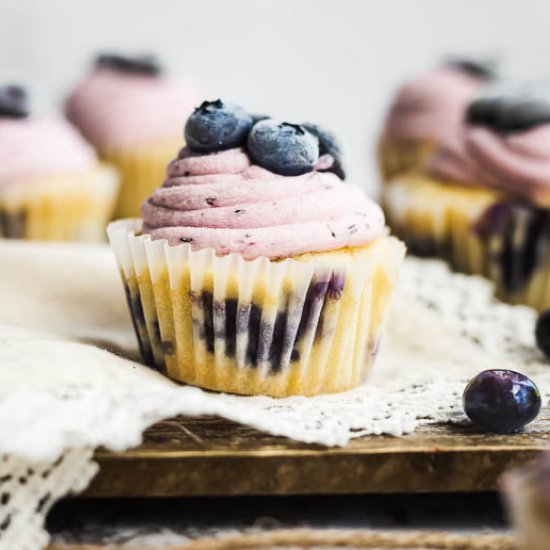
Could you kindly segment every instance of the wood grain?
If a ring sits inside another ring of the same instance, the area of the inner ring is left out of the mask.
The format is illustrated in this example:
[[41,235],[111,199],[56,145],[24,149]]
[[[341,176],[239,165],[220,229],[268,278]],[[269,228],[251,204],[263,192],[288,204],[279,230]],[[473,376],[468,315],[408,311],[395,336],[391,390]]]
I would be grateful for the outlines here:
[[503,471],[525,462],[550,445],[550,418],[547,410],[523,433],[505,436],[482,433],[467,424],[426,426],[411,435],[402,437],[372,436],[355,439],[343,448],[329,448],[301,443],[270,435],[218,418],[177,418],[159,423],[146,432],[143,444],[136,449],[120,453],[100,451],[95,454],[101,471],[87,491],[86,496],[105,497],[271,495],[307,495],[312,494],[487,491],[494,490]]

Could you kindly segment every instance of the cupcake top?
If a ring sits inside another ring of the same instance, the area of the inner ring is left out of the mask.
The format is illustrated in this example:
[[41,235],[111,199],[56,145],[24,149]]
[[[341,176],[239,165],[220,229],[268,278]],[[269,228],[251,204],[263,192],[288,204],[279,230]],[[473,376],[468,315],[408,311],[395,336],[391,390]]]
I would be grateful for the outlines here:
[[430,138],[437,139],[461,126],[466,108],[475,95],[494,75],[494,64],[465,60],[455,59],[436,69],[422,74],[404,84],[395,96],[385,123],[384,136],[402,139],[423,139]]
[[131,57],[108,54],[98,56],[94,68],[73,91],[66,100],[65,108],[67,117],[78,127],[86,138],[100,150],[129,147],[148,143],[156,140],[177,139],[181,132],[180,120],[185,118],[192,110],[198,99],[197,90],[191,85],[162,75],[161,67],[155,59],[149,56]]
[[203,102],[188,119],[185,129],[187,145],[169,165],[165,182],[143,206],[143,231],[151,234],[153,239],[167,239],[170,244],[189,243],[193,249],[212,248],[219,254],[238,253],[248,259],[264,256],[275,259],[311,252],[318,252],[367,244],[384,233],[384,219],[381,209],[358,189],[344,184],[338,144],[333,135],[314,124],[292,124],[265,117],[254,117],[235,105],[218,100],[213,102]]
[[539,86],[531,88],[516,87],[498,92],[494,91],[473,101],[467,110],[467,124],[463,129],[446,138],[428,164],[428,172],[439,178],[466,185],[479,185],[497,189],[546,206],[550,205],[550,87]]
[[0,86],[0,187],[33,181],[42,176],[75,172],[88,169],[94,166],[96,159],[94,151],[84,140],[75,128],[62,119],[50,117],[29,117],[26,94],[23,89],[16,86]]

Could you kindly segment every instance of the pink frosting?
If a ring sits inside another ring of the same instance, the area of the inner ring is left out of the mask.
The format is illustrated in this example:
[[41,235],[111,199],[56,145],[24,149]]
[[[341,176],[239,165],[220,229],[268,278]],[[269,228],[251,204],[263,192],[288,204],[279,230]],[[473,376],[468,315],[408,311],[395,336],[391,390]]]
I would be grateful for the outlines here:
[[194,249],[214,248],[218,254],[238,253],[249,259],[261,256],[280,258],[308,252],[317,252],[367,244],[383,234],[384,218],[380,207],[369,199],[357,188],[344,184],[335,174],[316,172],[294,177],[279,176],[253,164],[243,149],[233,149],[209,155],[195,155],[184,148],[178,158],[169,164],[167,182],[143,205],[144,231],[150,233],[153,239],[165,238],[172,244],[189,241]]
[[406,83],[399,91],[393,102],[388,115],[384,131],[385,135],[393,138],[408,139],[439,138],[449,132],[453,131],[462,125],[466,107],[483,84],[484,80],[452,67],[445,67],[421,75]]
[[134,74],[103,68],[92,71],[76,88],[66,100],[66,115],[99,150],[138,145],[160,139],[181,139],[184,122],[193,109],[200,101],[202,94],[192,86],[182,82],[164,77]]
[[63,119],[50,118],[44,117],[16,119],[0,117],[0,187],[13,184],[17,184],[33,181],[40,177],[56,174],[75,172],[88,169],[94,166],[96,159],[94,151],[84,140],[75,128]]
[[538,202],[548,203],[550,199],[550,124],[545,124],[526,131],[503,134],[499,134],[483,127],[471,127],[445,140],[428,165],[428,171],[438,177],[469,185],[474,184],[494,188]]

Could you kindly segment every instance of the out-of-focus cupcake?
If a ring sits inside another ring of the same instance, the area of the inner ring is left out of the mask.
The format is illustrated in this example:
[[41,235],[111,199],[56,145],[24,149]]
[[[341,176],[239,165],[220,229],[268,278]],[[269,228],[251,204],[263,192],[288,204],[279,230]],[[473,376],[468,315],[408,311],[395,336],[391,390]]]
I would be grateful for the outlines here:
[[526,304],[540,310],[550,308],[550,100],[550,88],[533,88],[497,92],[475,100],[469,108],[466,127],[446,139],[422,171],[398,177],[384,188],[384,203],[391,226],[408,244],[410,250],[421,255],[437,255],[448,259],[456,270],[485,275],[495,283],[499,297],[511,302]]
[[501,484],[503,494],[511,520],[518,533],[520,548],[524,550],[548,550],[550,542],[550,454],[547,452],[532,463],[504,474]]
[[84,140],[75,128],[62,118],[29,116],[25,91],[17,86],[0,87],[0,237],[51,240],[104,240],[106,226],[112,215],[116,198],[118,179],[113,169],[99,164],[94,151]]
[[188,144],[170,164],[164,185],[155,191],[143,207],[143,220],[115,221],[109,228],[109,236],[118,260],[138,338],[145,361],[176,380],[219,391],[277,396],[304,395],[343,391],[362,382],[376,354],[389,301],[404,252],[402,243],[386,235],[382,210],[355,187],[347,185],[332,171],[341,172],[334,136],[311,124],[297,125],[267,119],[257,122],[241,108],[219,101],[203,103],[188,120],[185,133]]
[[389,110],[378,146],[379,163],[382,180],[387,181],[398,175],[418,168],[433,152],[444,136],[455,131],[462,125],[466,108],[473,98],[487,82],[494,77],[494,63],[455,59],[434,70],[422,74],[404,83],[395,96]]
[[94,69],[77,86],[66,100],[66,114],[69,119],[95,147],[100,157],[117,168],[121,176],[121,187],[114,217],[139,216],[141,204],[163,178],[166,165],[174,156],[181,145],[181,126],[179,122],[187,117],[198,103],[198,93],[193,85],[163,75],[159,64],[154,58],[147,56],[130,58],[111,54],[98,56]]

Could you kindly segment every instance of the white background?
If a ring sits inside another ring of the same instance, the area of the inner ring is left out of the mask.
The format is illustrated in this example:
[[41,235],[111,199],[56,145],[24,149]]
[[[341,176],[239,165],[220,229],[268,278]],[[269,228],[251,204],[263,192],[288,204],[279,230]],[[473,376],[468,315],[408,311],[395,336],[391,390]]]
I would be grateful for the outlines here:
[[350,179],[373,192],[377,186],[373,151],[376,135],[388,101],[400,79],[428,67],[446,53],[497,54],[503,59],[506,73],[532,78],[550,77],[550,2],[543,0],[132,0],[0,0],[0,82],[18,80],[30,85],[36,112],[57,109],[63,96],[86,69],[91,57],[99,50],[112,49],[131,52],[156,51],[171,71],[201,81],[211,99],[219,96],[236,101],[252,111],[270,113],[291,121],[313,120],[333,129],[343,142]]

